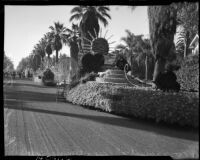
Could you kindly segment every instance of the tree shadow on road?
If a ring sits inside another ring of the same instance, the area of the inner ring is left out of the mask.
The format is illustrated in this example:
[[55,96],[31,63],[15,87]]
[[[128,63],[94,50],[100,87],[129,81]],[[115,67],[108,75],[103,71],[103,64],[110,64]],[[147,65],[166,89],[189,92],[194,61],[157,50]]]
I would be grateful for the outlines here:
[[17,91],[13,92],[11,89],[10,91],[6,91],[6,95],[7,99],[16,99],[24,101],[31,101],[46,102],[56,102],[56,94],[46,93],[37,92],[25,91]]
[[39,84],[38,84],[34,82],[31,83],[33,84],[23,83],[15,83],[15,86],[27,86],[41,88],[56,88],[56,86],[46,86]]
[[[196,132],[192,132],[185,130],[180,130],[169,128],[167,128],[163,126],[158,126],[155,124],[147,122],[148,121],[134,120],[134,121],[130,119],[122,117],[114,116],[110,114],[107,114],[107,116],[88,115],[82,114],[69,113],[52,110],[41,109],[35,108],[31,108],[27,106],[23,105],[17,105],[18,101],[17,103],[13,101],[7,100],[7,104],[3,107],[6,108],[20,110],[33,112],[37,112],[41,113],[57,115],[64,116],[81,119],[94,121],[97,122],[110,125],[123,127],[132,129],[143,130],[150,132],[158,133],[159,134],[177,138],[186,139],[196,141],[200,140],[199,139],[198,133],[195,131]],[[66,104],[66,108],[67,106],[72,104]]]

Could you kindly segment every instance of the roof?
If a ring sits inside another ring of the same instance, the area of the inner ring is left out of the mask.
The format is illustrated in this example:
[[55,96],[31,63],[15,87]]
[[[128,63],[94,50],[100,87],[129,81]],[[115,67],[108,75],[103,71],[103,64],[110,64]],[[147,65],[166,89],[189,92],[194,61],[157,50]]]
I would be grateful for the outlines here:
[[193,48],[193,44],[194,46],[196,42],[199,41],[199,35],[197,33],[194,38],[191,43],[190,42],[189,48]]

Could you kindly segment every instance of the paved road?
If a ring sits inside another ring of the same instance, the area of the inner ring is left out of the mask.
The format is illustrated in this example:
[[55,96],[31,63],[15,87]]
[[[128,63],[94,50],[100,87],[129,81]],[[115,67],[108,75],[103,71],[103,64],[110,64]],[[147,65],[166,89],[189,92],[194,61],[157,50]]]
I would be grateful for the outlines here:
[[169,155],[177,157],[199,157],[198,150],[199,152],[198,143],[199,139],[198,132],[185,129],[175,128],[153,124],[152,123],[139,120],[130,119],[98,111],[86,109],[80,106],[74,105],[68,103],[60,102],[56,103],[55,98],[56,89],[37,85],[30,81],[15,80],[12,86],[9,84],[4,86],[4,116],[5,146],[5,154],[8,155]]

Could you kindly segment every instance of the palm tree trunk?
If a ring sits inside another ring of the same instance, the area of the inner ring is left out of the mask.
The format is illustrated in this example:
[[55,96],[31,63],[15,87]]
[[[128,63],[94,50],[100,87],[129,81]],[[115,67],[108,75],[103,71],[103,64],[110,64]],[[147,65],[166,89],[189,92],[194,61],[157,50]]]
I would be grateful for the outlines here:
[[56,63],[58,63],[58,50],[56,50]]
[[156,60],[155,64],[153,77],[153,81],[155,81],[159,73],[164,71],[165,69],[166,60],[162,58],[160,58]]
[[145,80],[148,80],[148,56],[146,54],[145,61]]

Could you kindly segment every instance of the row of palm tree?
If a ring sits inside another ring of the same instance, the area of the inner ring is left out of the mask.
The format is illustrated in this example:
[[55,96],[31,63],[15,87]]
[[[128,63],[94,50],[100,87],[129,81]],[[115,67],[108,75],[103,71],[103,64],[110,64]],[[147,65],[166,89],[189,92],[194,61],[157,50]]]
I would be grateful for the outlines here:
[[[72,15],[69,20],[70,22],[77,21],[77,25],[73,24],[71,29],[64,27],[64,25],[58,22],[54,23],[54,26],[50,26],[50,32],[44,35],[44,36],[34,48],[32,54],[34,55],[39,54],[43,59],[46,53],[49,57],[55,49],[56,55],[56,62],[58,62],[58,56],[59,52],[62,48],[63,44],[68,44],[70,47],[71,56],[77,61],[79,52],[85,53],[83,46],[88,44],[88,40],[91,41],[93,37],[98,36],[100,28],[99,23],[100,21],[104,26],[108,26],[108,19],[111,19],[109,12],[110,11],[109,7],[103,6],[75,6],[71,11]],[[167,56],[168,56],[170,51],[173,46],[173,39],[175,32],[177,24],[176,16],[178,12],[174,4],[169,6],[148,6],[148,12],[150,28],[151,49],[156,61],[155,71],[153,80],[161,70],[161,72],[163,71]],[[136,53],[141,52],[144,54],[138,54],[138,59],[144,56],[147,62],[148,60],[148,56],[150,53],[146,51],[149,50],[149,40],[141,40],[141,35],[136,36],[131,34],[127,30],[128,36],[126,40],[127,44],[125,48],[126,52]],[[141,44],[143,47],[136,46]],[[135,7],[130,8],[135,10]],[[134,44],[137,40],[139,41]],[[148,68],[148,66],[145,67]]]
[[47,54],[50,59],[50,56],[53,52],[55,49],[56,55],[56,63],[58,63],[58,55],[63,46],[63,44],[67,44],[70,48],[70,56],[76,61],[78,61],[78,53],[81,52],[83,53],[82,44],[83,46],[86,42],[87,43],[84,38],[91,39],[90,35],[94,36],[99,33],[99,25],[98,21],[101,21],[105,27],[108,23],[105,17],[111,18],[110,17],[110,15],[106,12],[110,10],[109,9],[109,8],[104,6],[77,6],[79,7],[74,7],[71,11],[72,15],[69,20],[70,22],[75,20],[79,20],[79,24],[73,24],[72,22],[72,28],[70,29],[65,27],[62,23],[58,22],[55,22],[54,25],[49,27],[50,31],[44,35],[41,39],[38,44],[35,45],[31,54],[39,63],[38,57],[40,56],[43,62],[46,54]]

